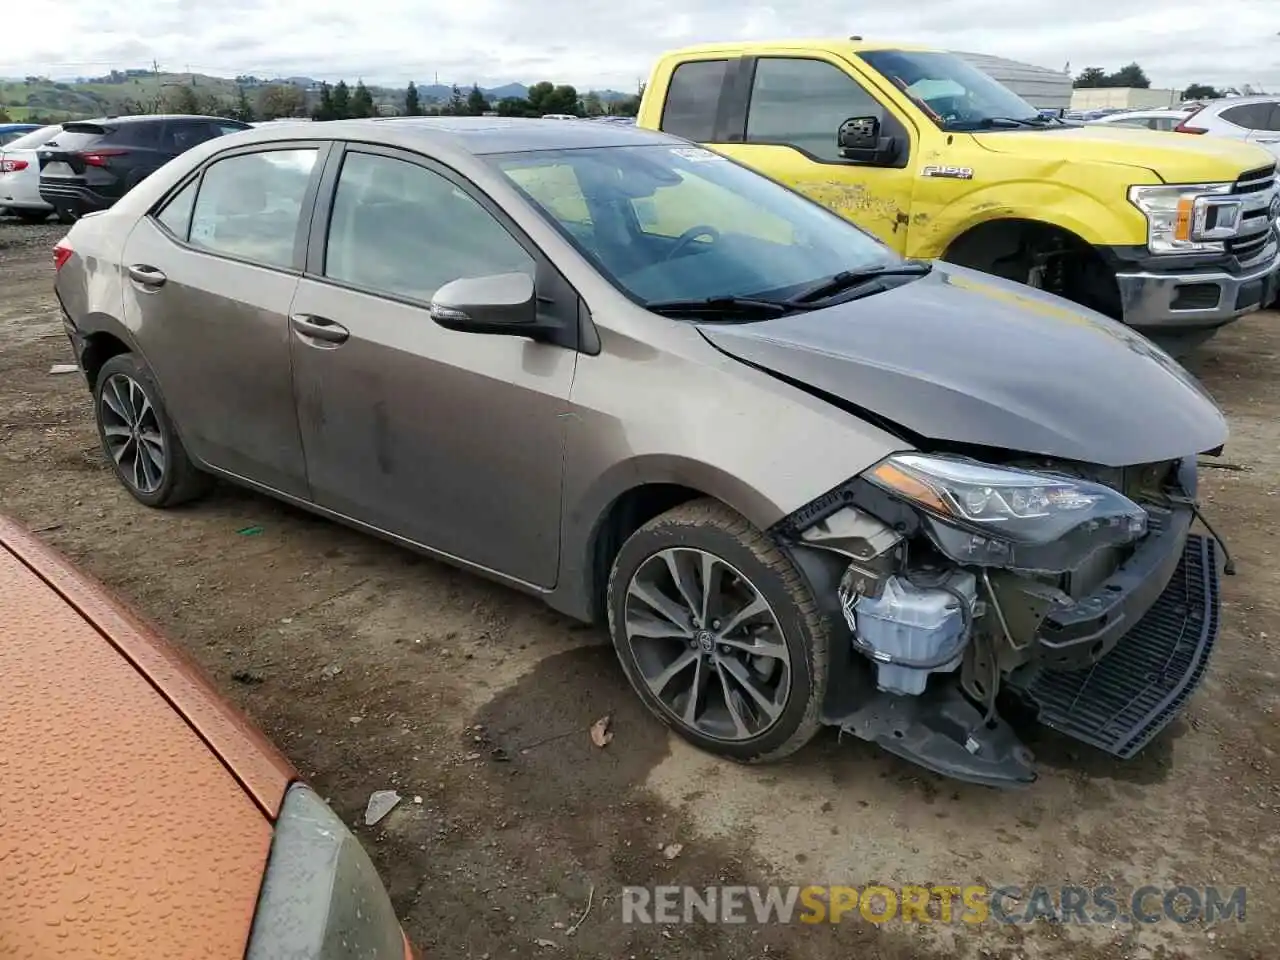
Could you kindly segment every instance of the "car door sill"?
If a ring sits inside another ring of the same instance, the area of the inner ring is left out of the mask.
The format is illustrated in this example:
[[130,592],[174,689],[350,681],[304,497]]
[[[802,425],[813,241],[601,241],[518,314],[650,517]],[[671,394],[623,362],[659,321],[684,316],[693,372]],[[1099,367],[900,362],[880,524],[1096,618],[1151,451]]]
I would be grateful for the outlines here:
[[472,572],[527,593],[543,596],[555,593],[555,585],[544,587],[472,562],[386,530],[232,472],[206,463],[201,463],[201,468],[233,483],[254,490],[318,515],[446,563],[468,572]]

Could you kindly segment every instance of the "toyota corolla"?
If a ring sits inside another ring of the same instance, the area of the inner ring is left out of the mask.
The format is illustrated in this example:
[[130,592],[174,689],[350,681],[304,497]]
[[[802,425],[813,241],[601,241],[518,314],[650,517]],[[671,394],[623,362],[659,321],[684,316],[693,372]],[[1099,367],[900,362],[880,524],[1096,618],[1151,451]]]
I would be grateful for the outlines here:
[[959,267],[902,260],[857,227],[778,183],[686,141],[618,125],[407,117],[259,129],[210,141],[166,165],[107,212],[82,219],[56,248],[57,288],[69,336],[92,391],[103,447],[127,491],[147,506],[168,507],[199,496],[219,476],[528,591],[574,617],[607,623],[625,674],[654,715],[701,748],[744,762],[790,754],[825,725],[868,739],[943,774],[996,785],[1031,781],[1035,763],[1013,727],[1028,717],[1124,758],[1166,726],[1200,682],[1218,632],[1219,542],[1195,532],[1197,456],[1220,452],[1228,432],[1216,404],[1181,367],[1137,333],[1067,301]]

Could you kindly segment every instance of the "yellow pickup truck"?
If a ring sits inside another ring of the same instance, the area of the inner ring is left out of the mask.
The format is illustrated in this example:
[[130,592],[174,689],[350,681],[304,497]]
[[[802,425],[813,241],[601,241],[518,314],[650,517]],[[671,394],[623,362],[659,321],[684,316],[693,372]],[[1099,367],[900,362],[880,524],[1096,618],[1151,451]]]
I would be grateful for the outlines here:
[[1274,156],[1260,147],[1212,137],[1073,124],[1046,117],[1004,86],[952,53],[902,45],[870,43],[857,38],[700,45],[662,56],[644,92],[637,125],[694,140],[790,185],[870,231],[905,256],[946,260],[1048,290],[1122,320],[1179,354],[1208,338],[1216,329],[1272,301],[1280,283],[1280,198]]

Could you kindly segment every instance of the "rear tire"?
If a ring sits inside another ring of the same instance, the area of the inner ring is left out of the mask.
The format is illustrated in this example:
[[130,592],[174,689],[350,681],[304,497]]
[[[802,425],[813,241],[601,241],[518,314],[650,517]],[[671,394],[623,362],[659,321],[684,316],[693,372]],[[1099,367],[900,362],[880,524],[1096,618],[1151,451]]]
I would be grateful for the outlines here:
[[154,378],[148,368],[134,355],[126,353],[109,358],[96,375],[94,385],[95,417],[104,451],[117,478],[132,496],[145,505],[156,508],[172,507],[205,495],[213,485],[213,479],[197,469],[191,461],[164,407]]
[[[818,731],[829,666],[829,634],[807,582],[775,542],[731,509],[715,500],[703,499],[680,505],[645,524],[625,542],[613,564],[607,594],[609,629],[625,674],[650,711],[692,744],[711,753],[747,764],[782,758],[804,746]],[[734,614],[756,607],[756,614],[740,619]],[[640,596],[657,601],[665,614]]]

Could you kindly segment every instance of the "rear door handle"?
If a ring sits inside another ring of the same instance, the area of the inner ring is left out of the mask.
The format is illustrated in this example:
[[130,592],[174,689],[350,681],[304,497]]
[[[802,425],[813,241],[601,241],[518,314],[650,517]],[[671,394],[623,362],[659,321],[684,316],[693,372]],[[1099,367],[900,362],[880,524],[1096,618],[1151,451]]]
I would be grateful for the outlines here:
[[1259,143],[1270,144],[1280,143],[1280,137],[1272,137],[1270,138],[1260,138],[1255,141]]
[[341,325],[327,318],[305,314],[295,314],[290,317],[291,324],[294,330],[301,335],[312,339],[334,344],[341,344],[349,338],[349,331]]
[[127,267],[127,271],[131,279],[138,283],[148,287],[157,288],[163,285],[167,278],[165,274],[157,268],[144,264],[134,264]]

